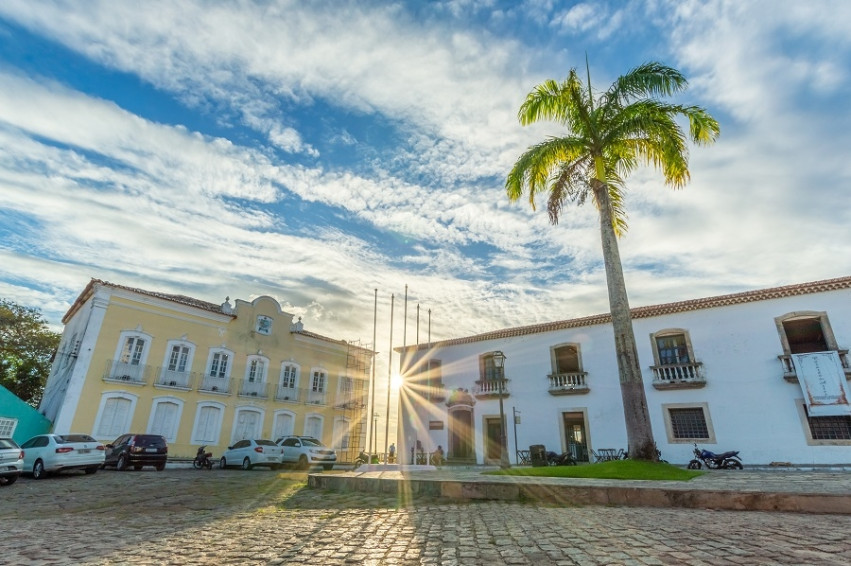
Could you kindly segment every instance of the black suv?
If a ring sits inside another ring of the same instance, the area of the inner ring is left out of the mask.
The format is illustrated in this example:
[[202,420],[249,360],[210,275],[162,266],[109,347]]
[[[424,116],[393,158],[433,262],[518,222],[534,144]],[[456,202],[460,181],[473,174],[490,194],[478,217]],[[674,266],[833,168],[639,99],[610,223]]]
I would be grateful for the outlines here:
[[113,466],[120,471],[125,470],[130,466],[137,470],[145,466],[154,466],[159,472],[165,468],[168,450],[165,438],[159,435],[143,434],[124,434],[111,443],[105,445],[105,459],[103,467]]

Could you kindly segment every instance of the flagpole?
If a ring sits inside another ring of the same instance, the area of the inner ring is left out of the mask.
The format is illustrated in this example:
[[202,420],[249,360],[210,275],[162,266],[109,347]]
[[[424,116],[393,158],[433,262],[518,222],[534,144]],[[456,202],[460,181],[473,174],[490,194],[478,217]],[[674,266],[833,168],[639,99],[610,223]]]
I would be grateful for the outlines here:
[[394,295],[391,293],[391,308],[390,331],[390,340],[388,368],[387,399],[386,407],[385,428],[384,459],[386,465],[388,462],[387,457],[388,449],[390,402],[390,392],[392,384],[392,362],[393,340],[393,325],[394,303]]
[[371,374],[369,399],[367,405],[370,409],[368,415],[368,422],[367,427],[370,433],[367,439],[367,450],[373,449],[377,445],[376,422],[374,418],[376,401],[375,396],[375,383],[376,351],[377,313],[378,291],[377,287],[374,291],[374,326],[373,330]]

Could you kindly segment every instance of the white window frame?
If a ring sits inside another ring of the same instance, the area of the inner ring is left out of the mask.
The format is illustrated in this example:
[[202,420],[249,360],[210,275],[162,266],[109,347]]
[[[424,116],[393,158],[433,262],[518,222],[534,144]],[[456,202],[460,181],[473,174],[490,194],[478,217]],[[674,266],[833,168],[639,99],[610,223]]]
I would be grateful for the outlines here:
[[[250,383],[263,384],[267,382],[269,364],[269,360],[267,357],[260,355],[252,355],[247,357],[245,375],[245,382]],[[259,364],[262,364],[262,368],[260,368],[259,377],[257,369]]]
[[[328,385],[328,375],[327,371],[321,368],[315,368],[311,370],[310,391],[316,393],[327,393]],[[319,385],[317,388],[317,381]]]
[[[231,434],[231,445],[239,440],[255,438],[263,438],[262,434],[265,417],[265,409],[255,406],[240,406],[235,409],[232,429]],[[239,426],[239,416],[243,413],[255,413],[259,415],[258,421],[258,425],[256,430],[256,434],[252,434],[244,438],[241,437],[237,438],[236,433]]]
[[[92,432],[93,437],[100,440],[112,441],[119,436],[130,431],[130,427],[138,400],[138,396],[124,391],[110,391],[102,393]],[[114,398],[123,399],[130,401],[130,407],[122,427],[120,431],[110,437],[103,436],[98,433],[106,404],[109,400]]]
[[0,437],[12,438],[18,424],[18,419],[10,417],[0,417]]
[[[210,401],[197,403],[192,433],[190,442],[194,445],[218,445],[220,441],[221,431],[226,405],[222,403]],[[214,432],[214,438],[210,440],[199,438],[199,430],[201,414],[203,408],[208,408],[217,410],[217,422],[212,428]]]
[[[173,443],[177,441],[177,436],[180,430],[180,424],[184,405],[184,401],[179,398],[171,396],[165,396],[163,397],[157,397],[152,400],[152,405],[146,432],[150,434],[161,434],[169,443]],[[153,428],[155,423],[154,420],[158,406],[163,403],[168,403],[176,405],[177,407],[173,429],[169,434],[154,433]]]
[[[288,389],[297,390],[299,385],[300,371],[300,365],[291,361],[282,362],[279,380],[279,387],[282,389]],[[288,379],[292,381],[292,385],[284,385],[285,378],[288,369],[292,369],[292,376],[291,374]]]
[[[317,413],[309,413],[305,415],[303,427],[303,436],[311,436],[320,440],[322,440],[322,434],[324,431],[324,416]],[[311,423],[315,423],[318,423],[318,434],[311,430]]]
[[[274,441],[283,436],[291,436],[295,434],[295,429],[296,413],[288,410],[278,410],[273,414],[272,434],[269,438]],[[278,427],[279,419],[283,417],[288,417],[290,420],[290,425],[289,430],[278,432]]]
[[[226,348],[220,347],[218,348],[211,348],[209,352],[207,362],[205,366],[204,374],[205,378],[222,379],[227,380],[231,375],[234,357],[234,352]],[[225,354],[228,358],[228,364],[224,376],[220,376],[218,371],[214,376],[211,372],[213,368],[213,364],[216,354]]]
[[332,448],[339,450],[347,450],[352,446],[351,441],[351,420],[345,417],[336,417],[334,420],[332,443]]
[[136,363],[132,363],[135,356],[131,355],[128,365],[134,365],[143,366],[147,364],[147,360],[153,340],[153,336],[144,332],[137,330],[131,331],[122,331],[120,334],[114,357],[115,362],[120,363],[128,340],[136,340],[143,339],[144,343]]

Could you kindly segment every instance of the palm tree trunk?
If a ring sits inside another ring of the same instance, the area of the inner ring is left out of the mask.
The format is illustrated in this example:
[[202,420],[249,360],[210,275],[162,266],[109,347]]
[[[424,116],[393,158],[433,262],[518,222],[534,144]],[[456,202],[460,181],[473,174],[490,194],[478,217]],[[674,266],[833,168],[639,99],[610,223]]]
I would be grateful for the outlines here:
[[657,455],[637,352],[628,299],[616,235],[614,230],[611,207],[607,184],[593,178],[591,182],[600,216],[602,248],[606,271],[609,299],[626,425],[629,456],[634,459],[657,460]]

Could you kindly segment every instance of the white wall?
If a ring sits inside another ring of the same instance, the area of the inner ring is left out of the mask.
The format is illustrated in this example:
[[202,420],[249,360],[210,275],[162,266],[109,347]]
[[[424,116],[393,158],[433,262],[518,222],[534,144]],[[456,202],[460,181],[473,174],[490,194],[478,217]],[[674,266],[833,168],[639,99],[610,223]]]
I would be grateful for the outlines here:
[[[773,462],[791,462],[797,464],[851,464],[851,442],[840,442],[833,446],[808,445],[805,433],[807,426],[798,407],[804,400],[799,383],[785,381],[778,355],[784,354],[774,318],[795,311],[826,311],[840,350],[851,347],[851,289],[842,289],[637,319],[633,320],[635,333],[655,439],[664,459],[682,465],[692,458],[693,444],[668,441],[662,404],[679,403],[706,403],[717,443],[700,445],[712,451],[739,450],[745,464],[764,465]],[[563,451],[565,443],[561,414],[567,411],[586,411],[589,425],[587,432],[589,448],[626,448],[626,434],[611,325],[597,325],[494,340],[477,341],[455,345],[437,344],[430,355],[442,361],[443,381],[448,391],[461,387],[472,391],[479,377],[478,356],[499,349],[506,355],[505,375],[509,380],[510,396],[504,399],[510,459],[514,464],[515,446],[512,407],[519,409],[522,421],[517,427],[517,443],[522,450],[533,444],[544,444],[548,450]],[[703,363],[706,386],[693,389],[656,390],[653,386],[651,333],[668,328],[683,328],[690,336],[695,360]],[[427,450],[448,446],[448,424],[446,403],[413,403],[400,402],[403,419],[400,446],[408,456],[412,439],[420,439]],[[549,395],[547,375],[551,373],[550,346],[567,342],[579,343],[590,392],[586,394],[557,396]],[[483,463],[483,434],[485,418],[499,416],[498,400],[477,400],[474,411],[477,462]],[[428,421],[438,419],[446,423],[442,431],[428,431]]]

